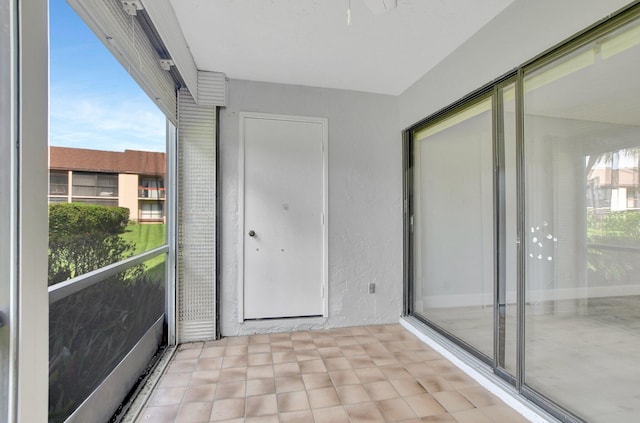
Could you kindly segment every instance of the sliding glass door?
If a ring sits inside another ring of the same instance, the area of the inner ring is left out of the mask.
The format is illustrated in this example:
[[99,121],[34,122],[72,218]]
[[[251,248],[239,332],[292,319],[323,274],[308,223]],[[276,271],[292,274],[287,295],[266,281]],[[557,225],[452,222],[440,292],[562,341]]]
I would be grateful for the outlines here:
[[640,351],[640,77],[640,5],[635,6],[489,85],[409,130],[406,147],[407,189],[408,313],[490,365],[496,374],[512,384],[521,394],[565,421],[614,422],[636,421],[640,411],[638,390]]
[[637,421],[640,411],[637,383],[640,376],[640,191],[640,22],[633,21],[525,74],[524,81],[525,234],[526,312],[524,382],[531,388],[589,422],[622,422]]

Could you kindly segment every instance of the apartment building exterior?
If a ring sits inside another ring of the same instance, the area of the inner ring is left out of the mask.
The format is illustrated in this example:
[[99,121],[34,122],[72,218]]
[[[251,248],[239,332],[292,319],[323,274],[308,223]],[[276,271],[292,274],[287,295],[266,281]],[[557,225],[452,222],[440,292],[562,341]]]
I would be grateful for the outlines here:
[[49,203],[68,202],[78,202],[109,206],[124,207],[130,209],[130,219],[142,223],[151,223],[164,222],[166,217],[165,208],[165,153],[131,150],[120,152],[51,146],[50,152],[49,190],[48,195]]

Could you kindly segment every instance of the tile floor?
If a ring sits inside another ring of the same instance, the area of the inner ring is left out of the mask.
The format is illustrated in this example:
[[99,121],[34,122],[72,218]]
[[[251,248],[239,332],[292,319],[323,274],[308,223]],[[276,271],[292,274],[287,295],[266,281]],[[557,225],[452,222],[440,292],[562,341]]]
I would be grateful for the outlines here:
[[338,423],[343,422],[403,422],[518,423],[526,420],[429,347],[399,325],[384,325],[224,338],[218,341],[183,344],[179,348],[139,417],[138,422],[282,422]]

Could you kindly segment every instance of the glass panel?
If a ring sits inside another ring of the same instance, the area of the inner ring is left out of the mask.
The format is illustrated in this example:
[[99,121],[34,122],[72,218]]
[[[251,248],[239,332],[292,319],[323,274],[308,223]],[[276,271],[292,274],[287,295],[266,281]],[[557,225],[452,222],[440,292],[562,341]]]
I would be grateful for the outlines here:
[[49,337],[49,422],[62,422],[81,404],[117,365],[164,312],[165,272],[165,253],[137,266],[54,303],[50,305]]
[[638,208],[638,194],[640,187],[640,55],[640,25],[635,21],[525,77],[525,134],[526,232],[524,240],[526,251],[526,348],[525,383],[587,421],[608,423],[636,421],[640,412],[637,382],[640,378],[640,214]]
[[493,358],[494,298],[494,225],[492,115],[491,99],[487,99],[442,122],[414,133],[414,263],[414,311],[488,356]]

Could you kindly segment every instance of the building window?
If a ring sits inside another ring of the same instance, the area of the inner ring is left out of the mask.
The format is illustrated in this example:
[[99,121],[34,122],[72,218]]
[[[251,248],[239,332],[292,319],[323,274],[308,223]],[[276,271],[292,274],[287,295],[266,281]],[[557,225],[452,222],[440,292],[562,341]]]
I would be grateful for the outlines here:
[[147,221],[151,220],[158,221],[162,221],[164,216],[163,209],[163,203],[153,202],[147,202],[141,204],[141,214],[140,219]]
[[156,177],[140,177],[139,192],[139,198],[152,199],[161,199],[165,198],[164,178],[161,175]]
[[118,197],[118,174],[103,173],[73,172],[73,186],[72,191],[74,197]]
[[64,171],[60,172],[55,171],[51,171],[49,175],[49,196],[68,196],[68,172]]

